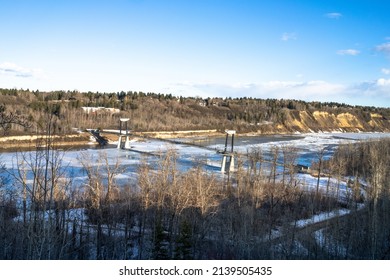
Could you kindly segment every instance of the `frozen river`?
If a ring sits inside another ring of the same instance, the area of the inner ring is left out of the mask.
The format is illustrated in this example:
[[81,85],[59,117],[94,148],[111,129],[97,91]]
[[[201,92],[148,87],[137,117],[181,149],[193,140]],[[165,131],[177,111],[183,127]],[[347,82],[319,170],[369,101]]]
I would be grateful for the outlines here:
[[[136,182],[138,170],[141,162],[146,162],[152,170],[158,167],[159,159],[158,155],[162,155],[168,150],[174,150],[177,156],[177,169],[184,171],[198,164],[202,164],[206,171],[220,174],[221,155],[212,150],[220,149],[224,144],[225,138],[213,138],[196,142],[204,145],[209,149],[183,144],[172,144],[157,140],[144,140],[131,142],[131,148],[140,152],[125,150],[118,150],[114,146],[101,149],[89,149],[57,151],[61,166],[62,175],[71,179],[73,185],[82,185],[87,181],[87,174],[83,166],[87,165],[95,168],[99,167],[103,174],[107,164],[112,168],[118,164],[120,172],[115,178],[117,184],[122,185]],[[293,146],[298,149],[298,155],[297,163],[309,166],[317,158],[317,154],[320,149],[326,148],[325,157],[329,157],[337,145],[373,138],[390,137],[390,133],[328,133],[316,134],[302,134],[283,136],[279,135],[273,136],[236,136],[234,146],[235,151],[241,154],[245,154],[252,149],[260,149],[265,156],[270,156],[271,147]],[[1,176],[4,182],[13,183],[10,174],[17,174],[22,169],[26,170],[31,163],[36,159],[35,152],[17,152],[1,153],[0,160],[8,172],[2,172]],[[27,180],[32,178],[30,171]]]

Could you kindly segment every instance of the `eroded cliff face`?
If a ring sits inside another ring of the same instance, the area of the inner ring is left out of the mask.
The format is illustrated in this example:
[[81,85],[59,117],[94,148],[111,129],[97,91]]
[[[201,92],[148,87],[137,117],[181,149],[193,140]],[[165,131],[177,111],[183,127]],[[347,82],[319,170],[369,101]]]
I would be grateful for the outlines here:
[[280,131],[284,129],[288,132],[330,132],[334,131],[347,132],[390,132],[390,120],[385,119],[381,114],[372,113],[363,117],[349,112],[345,112],[337,114],[324,111],[316,111],[312,112],[306,111],[295,111],[285,110],[285,117],[283,123],[276,126],[276,130]]

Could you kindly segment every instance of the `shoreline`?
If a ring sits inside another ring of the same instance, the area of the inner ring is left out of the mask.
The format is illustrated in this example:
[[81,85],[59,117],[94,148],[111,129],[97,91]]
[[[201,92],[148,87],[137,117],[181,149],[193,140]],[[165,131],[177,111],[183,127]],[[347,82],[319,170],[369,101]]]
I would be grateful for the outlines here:
[[[6,152],[18,150],[33,150],[45,147],[45,145],[48,135],[20,135],[18,136],[4,136],[0,137],[0,152]],[[55,147],[69,147],[94,146],[98,144],[91,139],[87,133],[82,132],[77,134],[57,135],[51,135],[51,140]]]

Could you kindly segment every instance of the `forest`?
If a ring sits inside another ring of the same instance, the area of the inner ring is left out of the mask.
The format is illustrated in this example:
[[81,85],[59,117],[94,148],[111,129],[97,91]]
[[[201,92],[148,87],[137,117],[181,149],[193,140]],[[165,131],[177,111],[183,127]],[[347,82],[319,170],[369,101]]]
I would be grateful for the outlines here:
[[[12,135],[33,134],[44,130],[49,115],[53,123],[52,134],[64,134],[73,133],[74,128],[82,129],[91,128],[117,128],[120,117],[130,118],[132,131],[162,131],[216,129],[223,131],[227,129],[233,129],[241,133],[251,132],[261,134],[304,132],[337,131],[357,132],[362,131],[377,132],[390,131],[390,109],[373,107],[357,106],[335,103],[307,102],[298,100],[239,98],[219,98],[177,97],[171,94],[146,93],[134,91],[110,93],[67,91],[41,92],[37,91],[10,89],[0,89],[0,111],[2,119],[6,116],[18,116],[20,121],[31,124],[22,126],[16,123],[8,123],[10,129],[2,130]],[[86,112],[82,107],[94,107],[113,108],[118,110],[101,110],[91,113]]]
[[[246,156],[250,164],[244,166],[243,159],[237,158],[237,171],[222,177],[204,170],[200,164],[185,172],[177,169],[177,155],[174,150],[162,154],[157,169],[153,171],[147,163],[147,157],[140,163],[136,182],[119,187],[114,179],[122,169],[120,162],[110,166],[105,156],[98,165],[92,165],[88,154],[82,154],[80,162],[88,180],[83,188],[76,188],[71,179],[63,176],[64,169],[63,151],[56,149],[55,139],[51,135],[55,132],[62,133],[73,127],[77,118],[79,125],[89,125],[102,116],[77,115],[75,110],[81,105],[131,108],[125,114],[133,114],[133,125],[145,129],[163,129],[152,121],[166,115],[157,109],[177,108],[166,114],[168,118],[183,115],[181,125],[190,127],[198,122],[201,127],[206,114],[200,114],[189,117],[189,110],[198,111],[213,106],[212,116],[219,116],[229,122],[229,113],[237,112],[233,108],[242,102],[248,106],[267,106],[268,110],[255,110],[260,116],[271,110],[265,119],[269,121],[278,115],[285,101],[269,100],[222,100],[227,103],[214,110],[214,104],[199,105],[188,99],[178,100],[170,96],[135,94],[116,95],[82,94],[75,92],[42,94],[38,92],[2,91],[3,104],[0,119],[4,132],[11,132],[18,126],[20,130],[39,130],[47,135],[35,153],[19,152],[18,172],[12,173],[3,166],[0,176],[0,259],[260,259],[390,259],[390,205],[389,196],[390,170],[390,141],[385,139],[341,145],[330,159],[325,159],[319,152],[318,161],[311,167],[320,175],[340,181],[347,177],[351,195],[341,200],[336,186],[336,192],[304,189],[298,179],[295,167],[298,150],[293,147],[272,147],[270,160],[266,160],[261,149],[249,150]],[[322,212],[330,212],[338,209],[348,209],[350,213],[310,226],[300,227],[297,222]],[[337,104],[321,105],[323,110],[354,110],[362,113],[372,111],[387,117],[388,109],[358,108]],[[151,116],[148,124],[139,116],[153,114],[142,106],[153,103],[156,116]],[[306,106],[306,110],[315,110],[315,103],[292,102],[289,107]],[[282,178],[277,172],[277,160],[283,158]],[[247,121],[234,119],[231,127]],[[27,170],[32,171],[32,179],[27,180]],[[102,119],[101,125],[111,126],[109,119],[105,124]],[[275,101],[280,107],[272,107]]]

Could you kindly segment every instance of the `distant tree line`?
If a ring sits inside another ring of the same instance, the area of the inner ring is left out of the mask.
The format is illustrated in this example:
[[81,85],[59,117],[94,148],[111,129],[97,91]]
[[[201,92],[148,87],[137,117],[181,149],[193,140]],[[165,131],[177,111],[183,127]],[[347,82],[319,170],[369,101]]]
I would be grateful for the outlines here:
[[[252,132],[271,133],[300,131],[302,127],[296,126],[296,122],[302,122],[301,111],[307,112],[305,132],[337,129],[336,125],[326,127],[314,119],[312,114],[316,111],[327,112],[334,115],[345,113],[353,115],[359,123],[363,124],[363,128],[359,127],[346,128],[347,130],[390,131],[390,109],[360,106],[353,106],[332,102],[307,102],[298,100],[276,99],[232,98],[220,98],[176,97],[172,94],[148,93],[134,91],[105,93],[95,92],[61,91],[44,92],[18,89],[0,89],[0,102],[3,112],[19,116],[31,123],[30,127],[21,127],[15,124],[8,129],[8,133],[21,134],[36,132],[42,128],[47,114],[50,113],[54,115],[53,119],[55,123],[54,132],[59,134],[72,132],[72,128],[117,128],[120,117],[130,117],[132,129],[138,131],[213,129],[234,129],[240,132]],[[120,109],[120,113],[113,113],[102,111],[91,114],[83,111],[80,107],[103,107]],[[378,117],[373,119],[374,113]]]

